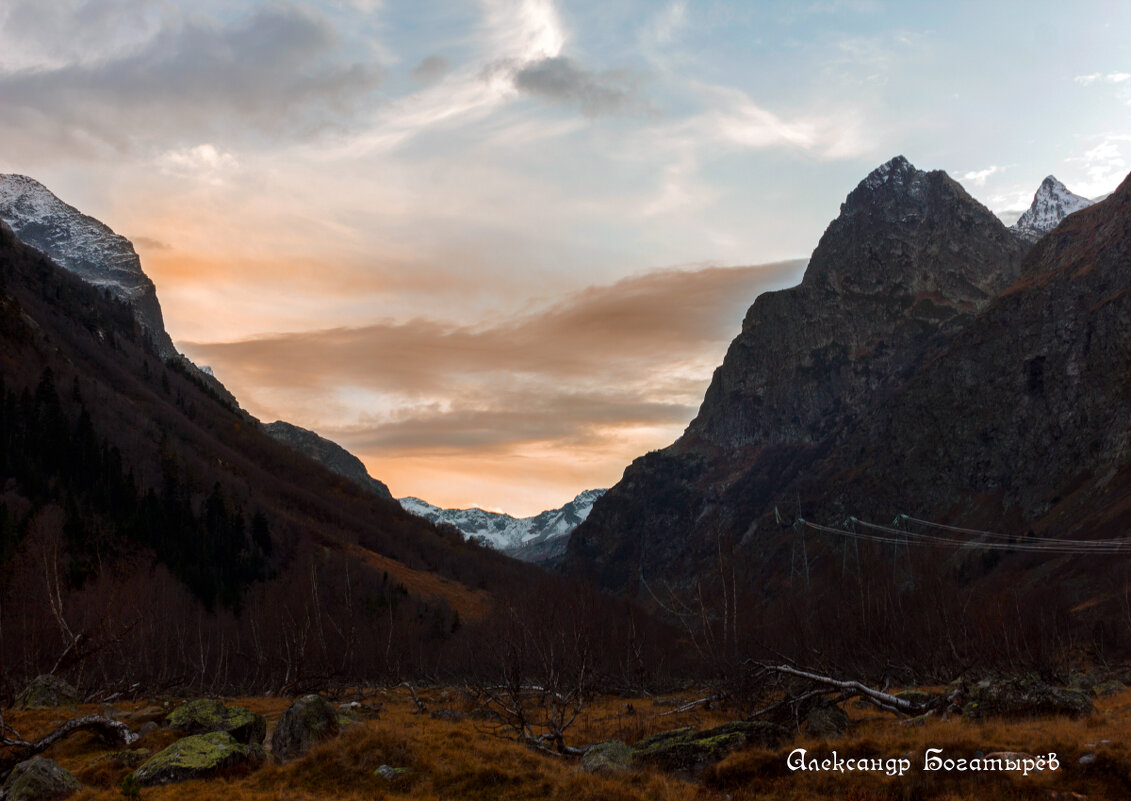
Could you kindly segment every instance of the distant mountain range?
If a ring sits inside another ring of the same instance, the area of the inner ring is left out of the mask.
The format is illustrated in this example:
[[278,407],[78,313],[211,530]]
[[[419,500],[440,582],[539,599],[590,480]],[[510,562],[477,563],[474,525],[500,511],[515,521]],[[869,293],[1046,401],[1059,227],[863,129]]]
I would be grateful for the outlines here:
[[407,497],[399,499],[400,504],[408,511],[434,522],[453,525],[469,538],[490,546],[521,560],[541,563],[551,561],[564,553],[568,535],[587,518],[595,502],[605,493],[604,489],[585,490],[561,508],[544,511],[532,517],[516,518],[508,514],[478,509],[442,509],[417,498]]

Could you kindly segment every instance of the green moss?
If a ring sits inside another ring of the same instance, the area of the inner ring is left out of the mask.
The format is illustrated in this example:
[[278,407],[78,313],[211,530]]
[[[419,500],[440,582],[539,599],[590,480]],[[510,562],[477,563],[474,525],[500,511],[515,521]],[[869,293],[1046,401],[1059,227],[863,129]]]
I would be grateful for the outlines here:
[[14,704],[18,708],[45,708],[61,706],[71,706],[77,703],[77,692],[75,688],[63,680],[51,675],[46,674],[36,677],[17,697]]
[[245,744],[262,743],[266,734],[266,722],[264,718],[238,706],[228,706],[217,700],[207,699],[197,699],[182,705],[169,714],[167,722],[171,727],[191,734],[196,734],[219,731],[229,732],[237,741]]
[[736,749],[748,745],[772,746],[782,739],[784,731],[776,725],[764,722],[735,721],[703,732],[696,732],[689,727],[655,735],[638,742],[633,752],[633,761],[671,771],[696,771],[710,763],[718,761]]
[[319,695],[311,694],[298,699],[282,715],[277,724],[272,737],[272,750],[276,759],[281,762],[300,756],[320,741],[337,734],[340,730],[337,713],[329,703]]
[[209,777],[239,766],[256,766],[266,758],[262,747],[257,744],[246,745],[238,742],[228,732],[212,732],[182,738],[145,762],[134,775],[141,786],[151,786]]
[[17,765],[8,777],[3,786],[3,797],[9,801],[46,801],[65,798],[81,789],[81,785],[75,777],[52,760],[36,756]]
[[633,750],[623,742],[618,740],[612,740],[595,744],[588,748],[581,759],[581,769],[588,773],[608,774],[623,771],[631,767],[633,756]]

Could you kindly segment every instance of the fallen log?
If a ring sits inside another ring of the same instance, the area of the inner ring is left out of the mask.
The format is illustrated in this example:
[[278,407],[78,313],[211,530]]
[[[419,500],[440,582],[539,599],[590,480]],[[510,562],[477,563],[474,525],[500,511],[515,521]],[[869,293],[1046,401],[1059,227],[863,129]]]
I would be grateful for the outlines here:
[[72,719],[66,722],[47,735],[33,742],[22,739],[13,739],[6,736],[0,736],[0,747],[11,750],[0,756],[0,782],[4,779],[15,765],[44,751],[60,741],[79,731],[91,731],[112,746],[123,747],[131,745],[139,739],[139,735],[133,732],[125,723],[98,715],[91,715]]

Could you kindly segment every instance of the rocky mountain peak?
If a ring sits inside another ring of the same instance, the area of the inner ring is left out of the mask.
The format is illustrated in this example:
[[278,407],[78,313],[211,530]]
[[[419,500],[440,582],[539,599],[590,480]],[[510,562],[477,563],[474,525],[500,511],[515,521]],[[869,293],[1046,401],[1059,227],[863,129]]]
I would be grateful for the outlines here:
[[57,197],[41,183],[29,177],[16,174],[0,174],[0,218],[7,222],[21,241],[41,251],[59,265],[89,283],[109,291],[111,295],[128,303],[134,310],[135,316],[152,340],[162,358],[176,358],[178,354],[165,328],[154,284],[144,272],[131,242],[98,220],[82,213]]
[[1005,287],[1016,278],[1016,271],[999,269],[1001,252],[1017,251],[1005,226],[943,171],[920,171],[903,156],[897,156],[870,172],[846,198],[837,217],[829,226],[813,254],[802,284],[843,294],[931,296],[967,310]]
[[1053,175],[1049,175],[1042,182],[1034,196],[1033,202],[1012,227],[1014,234],[1023,241],[1030,243],[1035,242],[1059,225],[1061,221],[1070,214],[1092,205],[1093,201],[1073,193]]
[[858,185],[873,191],[885,184],[890,184],[894,186],[909,186],[926,174],[922,171],[917,169],[902,155],[898,155],[878,166]]

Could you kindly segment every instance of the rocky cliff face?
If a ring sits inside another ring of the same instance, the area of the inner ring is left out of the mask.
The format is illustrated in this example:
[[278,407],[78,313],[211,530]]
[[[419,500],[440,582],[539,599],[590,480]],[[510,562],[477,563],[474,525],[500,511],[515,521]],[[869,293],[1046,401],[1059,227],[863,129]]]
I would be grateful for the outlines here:
[[342,447],[310,430],[282,421],[276,421],[263,426],[264,431],[273,438],[288,445],[308,457],[322,464],[331,470],[351,480],[380,497],[391,500],[392,496],[386,485],[370,476],[361,460]]
[[702,439],[723,448],[821,441],[921,358],[926,347],[938,333],[957,330],[994,295],[1015,281],[1024,247],[1014,241],[1000,221],[943,172],[922,172],[900,156],[874,170],[847,198],[838,217],[821,237],[800,287],[760,295],[748,313],[742,329],[714,377],[697,418],[692,423],[684,440]]
[[0,176],[0,218],[7,222],[20,240],[49,256],[53,261],[91,284],[107,289],[113,296],[128,303],[163,359],[173,358],[179,355],[165,329],[154,283],[145,274],[131,242],[113,231],[106,225],[63,202],[37,181],[22,175],[4,174]]
[[853,191],[820,242],[800,287],[758,297],[709,389],[698,417],[675,445],[636,460],[570,539],[565,566],[629,594],[644,595],[647,580],[684,585],[711,564],[720,541],[769,555],[791,535],[781,533],[776,514],[838,524],[847,514],[884,522],[901,513],[1022,533],[1058,522],[1057,537],[1102,526],[1097,498],[1121,491],[1118,478],[1131,471],[1126,389],[1131,381],[1131,329],[1126,305],[1131,282],[1128,184],[1104,203],[1075,214],[1029,252],[1001,223],[942,172],[923,173],[897,158],[875,171]]

